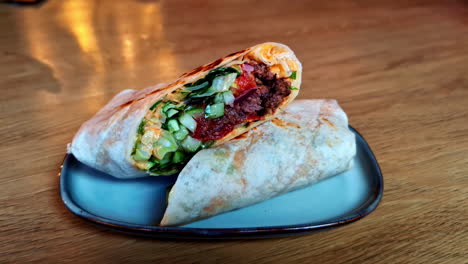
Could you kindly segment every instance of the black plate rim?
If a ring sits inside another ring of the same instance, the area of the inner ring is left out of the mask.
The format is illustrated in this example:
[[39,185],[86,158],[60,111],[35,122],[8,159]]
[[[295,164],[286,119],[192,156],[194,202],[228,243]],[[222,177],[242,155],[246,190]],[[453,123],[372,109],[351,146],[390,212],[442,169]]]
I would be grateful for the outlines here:
[[269,237],[308,233],[322,231],[346,225],[361,219],[368,215],[376,209],[382,199],[384,187],[383,184],[383,178],[380,167],[370,147],[362,135],[353,126],[348,127],[361,139],[364,144],[364,150],[371,161],[376,173],[375,182],[372,190],[372,194],[358,207],[344,216],[325,222],[318,222],[295,225],[260,227],[232,228],[200,228],[178,227],[168,227],[141,225],[137,225],[105,218],[92,214],[81,208],[71,199],[66,189],[65,178],[61,176],[65,167],[66,161],[73,155],[67,153],[63,161],[58,174],[60,178],[60,195],[65,206],[70,211],[75,215],[99,226],[126,233],[148,236],[158,238],[182,238],[189,239],[191,238],[200,239],[253,238]]

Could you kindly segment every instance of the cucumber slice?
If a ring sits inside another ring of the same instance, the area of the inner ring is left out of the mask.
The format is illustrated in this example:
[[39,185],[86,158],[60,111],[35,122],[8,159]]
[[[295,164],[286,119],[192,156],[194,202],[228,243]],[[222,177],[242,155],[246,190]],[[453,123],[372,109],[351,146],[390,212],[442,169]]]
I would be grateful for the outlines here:
[[160,160],[159,164],[162,166],[170,163],[172,160],[173,153],[171,152],[168,153],[164,156],[162,160]]
[[197,124],[195,120],[194,120],[192,116],[186,113],[182,114],[178,119],[180,123],[191,131],[194,132],[196,128]]
[[168,118],[169,118],[173,116],[179,112],[178,110],[174,109],[169,109],[166,114]]
[[235,98],[232,92],[231,91],[228,91],[224,92],[216,94],[215,99],[214,97],[214,102],[217,103],[231,104],[235,99]]
[[155,134],[156,133],[152,130],[147,130],[143,135],[141,138],[141,143],[145,145],[150,145],[150,147],[153,143],[154,138]]
[[181,145],[184,149],[185,150],[189,152],[194,152],[198,150],[198,149],[201,145],[201,141],[200,141],[189,136],[188,136],[182,141]]
[[178,147],[177,143],[174,137],[168,132],[163,130],[162,137],[154,144],[153,155],[160,160],[162,160],[167,153],[177,151]]
[[205,109],[205,118],[215,118],[220,117],[224,115],[224,103],[215,103],[217,104],[208,105]]
[[227,104],[232,104],[234,102],[235,98],[232,92],[231,91],[227,91],[223,93],[224,103]]
[[212,87],[218,92],[223,92],[228,91],[231,86],[234,82],[237,76],[237,73],[231,73],[223,76],[219,76],[213,79]]
[[180,151],[176,151],[178,152],[175,152],[172,158],[172,162],[175,163],[180,163],[184,161],[185,159],[185,157],[184,152]]
[[169,146],[173,147],[177,147],[177,142],[173,135],[170,133],[166,131],[162,131],[162,137],[166,139],[170,142],[171,145]]
[[177,108],[176,104],[174,102],[170,101],[166,102],[162,108],[162,112],[165,113],[167,113],[169,109],[176,108]]
[[224,87],[225,87],[225,80],[224,76],[219,76],[215,78],[214,78],[212,83],[212,87],[214,88],[216,92],[222,92]]
[[156,158],[160,159],[160,160],[164,158],[165,155],[169,153],[174,151],[178,149],[177,148],[173,149],[174,148],[169,148],[159,146],[154,149],[153,153]]
[[177,140],[182,141],[189,133],[189,131],[184,126],[180,125],[179,128],[179,130],[173,133],[174,136]]
[[196,115],[197,114],[203,113],[205,111],[201,108],[197,107],[192,107],[190,108],[184,112],[192,116]]
[[152,168],[152,167],[156,165],[156,162],[152,160],[149,160],[146,164],[146,169],[148,170]]
[[173,133],[179,130],[180,128],[178,121],[175,119],[171,119],[168,121],[168,125],[169,131]]
[[220,93],[216,94],[216,95],[214,99],[214,102],[217,103],[224,103],[224,98],[223,93]]
[[151,153],[148,148],[144,147],[144,145],[140,144],[139,145],[136,150],[134,156],[133,155],[134,160],[139,161],[146,161],[150,159],[151,155]]
[[232,73],[224,76],[225,78],[225,86],[224,91],[228,91],[230,87],[234,84],[236,79],[238,75],[237,73]]

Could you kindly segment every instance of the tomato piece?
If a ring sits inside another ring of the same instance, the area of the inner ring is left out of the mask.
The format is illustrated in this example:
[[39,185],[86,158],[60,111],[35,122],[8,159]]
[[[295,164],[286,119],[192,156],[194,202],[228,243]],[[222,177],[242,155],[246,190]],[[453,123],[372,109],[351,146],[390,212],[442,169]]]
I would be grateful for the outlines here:
[[233,95],[236,97],[242,94],[247,90],[251,89],[256,87],[257,85],[253,76],[250,74],[243,73],[243,74],[239,76],[236,80],[237,87],[238,88],[233,90]]
[[257,87],[257,86],[254,75],[253,76],[252,72],[255,68],[249,64],[245,63],[241,66],[242,70],[242,74],[236,78],[236,82],[237,88],[232,90],[235,97],[239,96],[241,94],[247,90]]
[[244,90],[250,89],[256,87],[256,83],[253,77],[248,74],[243,73],[243,74],[236,79],[236,83],[237,83],[239,89]]

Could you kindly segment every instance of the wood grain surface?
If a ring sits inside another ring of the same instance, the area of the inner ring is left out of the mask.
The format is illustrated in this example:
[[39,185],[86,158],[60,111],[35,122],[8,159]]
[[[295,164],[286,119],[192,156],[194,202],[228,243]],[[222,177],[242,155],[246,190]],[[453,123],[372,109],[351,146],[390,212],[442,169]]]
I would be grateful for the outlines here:
[[[0,3],[0,166],[0,263],[57,263],[61,262],[82,263],[241,263],[468,263],[468,1],[286,1],[226,1],[48,0],[37,6],[19,6]],[[59,198],[57,173],[68,144],[78,128],[119,91],[129,88],[140,89],[152,84],[168,81],[199,65],[240,49],[266,41],[282,42],[292,47],[304,66],[303,87],[299,98],[336,98],[349,116],[350,124],[360,131],[373,149],[381,166],[385,181],[385,195],[378,209],[363,220],[335,230],[303,236],[261,240],[207,241],[154,240],[120,234],[95,227],[72,215],[64,206]]]

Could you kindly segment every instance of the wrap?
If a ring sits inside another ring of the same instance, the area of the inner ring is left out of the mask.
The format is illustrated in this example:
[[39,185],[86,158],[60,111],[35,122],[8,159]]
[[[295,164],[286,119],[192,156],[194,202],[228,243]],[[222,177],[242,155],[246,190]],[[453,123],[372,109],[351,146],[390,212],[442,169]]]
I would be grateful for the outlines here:
[[219,145],[274,117],[291,102],[298,93],[301,82],[302,67],[291,49],[284,45],[276,43],[264,43],[229,55],[206,65],[197,68],[182,75],[172,83],[156,85],[139,91],[125,90],[118,94],[101,110],[80,128],[69,147],[69,151],[80,161],[94,168],[119,178],[133,178],[154,175],[166,175],[178,173],[195,152],[201,149]]
[[168,196],[168,205],[160,225],[165,226],[180,225],[260,202],[281,194],[312,184],[345,171],[352,167],[354,157],[356,152],[355,134],[349,130],[347,116],[335,100],[296,100],[282,113],[276,118],[257,127],[221,146],[198,152],[180,173]]

